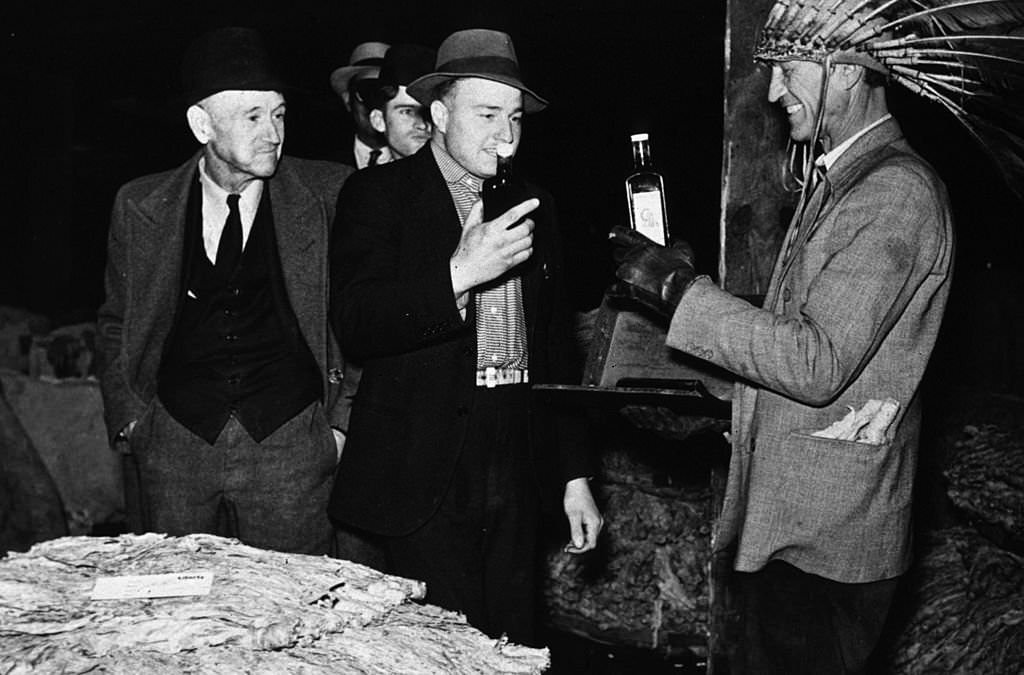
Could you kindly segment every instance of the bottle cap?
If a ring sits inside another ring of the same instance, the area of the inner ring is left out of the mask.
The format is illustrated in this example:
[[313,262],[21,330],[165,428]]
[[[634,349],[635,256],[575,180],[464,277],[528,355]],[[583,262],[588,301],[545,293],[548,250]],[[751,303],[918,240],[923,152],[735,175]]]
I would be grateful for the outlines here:
[[514,150],[514,145],[511,143],[498,143],[495,149],[497,156],[504,158],[509,158],[513,156]]
[[645,141],[649,139],[649,133],[637,133],[639,134],[634,134],[630,136],[630,141]]

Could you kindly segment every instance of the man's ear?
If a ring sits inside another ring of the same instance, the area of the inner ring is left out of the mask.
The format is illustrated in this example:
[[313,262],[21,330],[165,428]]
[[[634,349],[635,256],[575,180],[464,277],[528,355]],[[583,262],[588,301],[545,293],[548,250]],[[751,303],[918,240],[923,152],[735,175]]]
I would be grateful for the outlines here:
[[442,101],[438,100],[433,100],[430,105],[430,115],[435,129],[446,134],[449,111]]
[[834,76],[838,75],[839,82],[836,83],[843,89],[847,90],[851,89],[864,79],[865,73],[865,67],[857,64],[837,64],[834,71]]
[[374,130],[382,134],[386,132],[386,126],[383,113],[380,109],[374,108],[369,112],[369,121]]
[[210,141],[213,135],[212,125],[212,121],[209,113],[198,105],[192,105],[187,110],[186,114],[189,127],[198,142],[204,145]]

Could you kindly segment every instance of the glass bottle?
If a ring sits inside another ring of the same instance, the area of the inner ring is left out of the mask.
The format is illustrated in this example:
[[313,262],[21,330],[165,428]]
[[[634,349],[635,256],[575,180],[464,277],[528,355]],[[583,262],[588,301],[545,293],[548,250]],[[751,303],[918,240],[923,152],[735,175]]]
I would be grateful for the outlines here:
[[497,146],[497,167],[495,175],[485,180],[482,185],[481,194],[484,204],[484,220],[489,221],[499,217],[509,209],[530,198],[525,185],[512,171],[511,163],[514,147],[511,143],[502,143]]
[[625,182],[630,222],[632,228],[660,245],[667,245],[669,241],[667,213],[665,204],[663,176],[654,168],[651,152],[649,135],[645,133],[631,135],[634,165],[633,172],[627,178]]

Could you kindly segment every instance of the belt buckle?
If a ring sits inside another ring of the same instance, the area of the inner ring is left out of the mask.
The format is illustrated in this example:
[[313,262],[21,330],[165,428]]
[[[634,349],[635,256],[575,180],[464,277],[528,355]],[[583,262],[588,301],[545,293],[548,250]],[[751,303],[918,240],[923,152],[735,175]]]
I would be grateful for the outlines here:
[[495,388],[498,384],[497,373],[497,369],[494,367],[485,367],[485,384],[486,388],[491,389]]

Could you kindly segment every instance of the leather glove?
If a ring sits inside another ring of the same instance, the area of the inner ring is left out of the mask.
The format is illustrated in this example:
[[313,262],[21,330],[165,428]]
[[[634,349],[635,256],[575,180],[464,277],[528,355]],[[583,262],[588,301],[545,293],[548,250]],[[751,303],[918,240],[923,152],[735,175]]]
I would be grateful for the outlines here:
[[684,241],[673,242],[669,247],[661,246],[631,229],[619,226],[611,230],[609,238],[614,247],[613,256],[620,264],[616,271],[618,281],[607,292],[609,297],[637,302],[665,318],[671,319],[679,302],[697,276],[694,267],[694,254],[689,244]]

